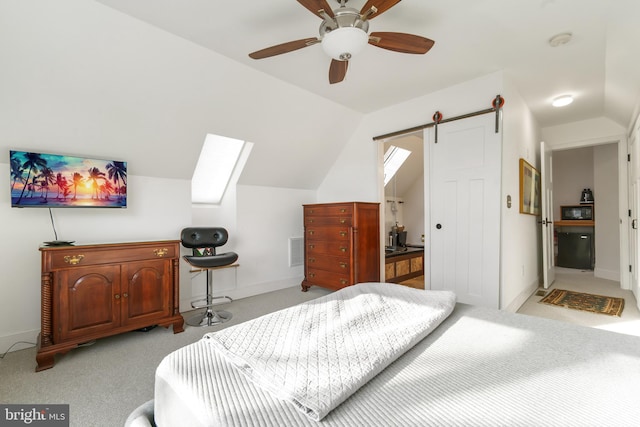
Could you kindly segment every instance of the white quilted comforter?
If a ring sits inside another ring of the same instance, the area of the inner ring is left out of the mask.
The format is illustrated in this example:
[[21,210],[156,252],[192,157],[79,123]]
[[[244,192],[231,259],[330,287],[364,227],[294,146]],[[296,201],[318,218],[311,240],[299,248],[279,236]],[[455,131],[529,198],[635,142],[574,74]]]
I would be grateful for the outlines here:
[[391,284],[377,283],[366,283],[348,287],[321,298],[260,317],[256,319],[206,335],[203,339],[218,350],[235,366],[256,384],[274,395],[291,403],[313,420],[320,420],[363,385],[436,328],[452,311],[455,304],[455,294],[447,291],[424,291]]

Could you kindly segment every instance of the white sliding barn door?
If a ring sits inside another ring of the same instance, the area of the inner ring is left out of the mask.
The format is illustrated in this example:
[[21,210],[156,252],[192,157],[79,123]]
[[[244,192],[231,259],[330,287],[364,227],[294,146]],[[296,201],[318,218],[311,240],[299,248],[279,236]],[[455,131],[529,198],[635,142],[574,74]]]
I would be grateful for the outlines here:
[[555,280],[555,264],[554,259],[555,255],[554,246],[553,204],[552,156],[552,150],[543,142],[541,142],[541,188],[542,230],[543,286],[547,290]]
[[425,139],[429,145],[429,214],[427,218],[428,238],[425,243],[429,248],[430,261],[427,265],[429,278],[428,288],[455,291],[459,302],[495,308],[499,308],[500,268],[500,235],[501,133],[495,133],[495,117],[492,113],[438,125],[436,144],[434,128],[425,129]]

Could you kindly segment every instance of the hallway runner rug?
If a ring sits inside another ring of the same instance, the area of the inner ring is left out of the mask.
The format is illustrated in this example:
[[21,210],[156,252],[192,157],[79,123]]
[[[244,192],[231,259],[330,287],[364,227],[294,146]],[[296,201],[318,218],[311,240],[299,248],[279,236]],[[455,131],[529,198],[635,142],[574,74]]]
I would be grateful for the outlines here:
[[622,298],[604,296],[559,289],[554,289],[541,300],[540,303],[559,306],[572,309],[615,316],[620,316],[624,308],[624,299]]

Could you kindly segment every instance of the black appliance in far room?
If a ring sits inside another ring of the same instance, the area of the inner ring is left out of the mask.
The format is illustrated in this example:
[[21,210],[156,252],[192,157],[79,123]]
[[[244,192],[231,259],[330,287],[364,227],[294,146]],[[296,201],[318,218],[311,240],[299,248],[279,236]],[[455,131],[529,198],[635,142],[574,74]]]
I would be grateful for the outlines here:
[[[557,232],[558,253],[556,265],[569,268],[592,270],[595,265],[595,252],[593,226],[594,216],[594,200],[592,190],[586,187],[581,193],[579,205],[561,206],[561,217],[562,221],[570,221],[572,227],[565,227],[565,230]],[[566,231],[567,228],[573,229],[571,231]],[[580,226],[584,223],[584,227]]]
[[594,269],[594,250],[593,233],[561,232],[557,232],[558,244],[557,266],[561,267],[590,270]]

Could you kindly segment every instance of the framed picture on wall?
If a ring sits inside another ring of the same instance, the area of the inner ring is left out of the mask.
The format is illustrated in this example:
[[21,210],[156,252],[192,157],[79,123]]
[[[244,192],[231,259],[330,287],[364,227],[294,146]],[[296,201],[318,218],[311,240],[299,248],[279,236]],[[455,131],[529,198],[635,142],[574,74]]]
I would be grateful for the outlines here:
[[520,161],[520,172],[519,176],[520,188],[520,213],[524,214],[539,215],[541,214],[541,203],[540,199],[541,195],[541,184],[539,171],[525,160],[521,158]]

